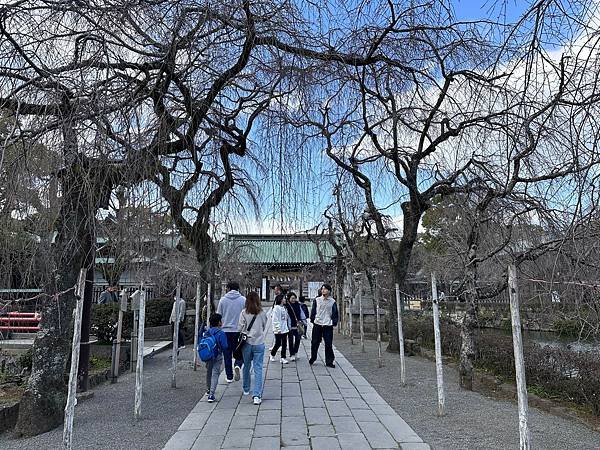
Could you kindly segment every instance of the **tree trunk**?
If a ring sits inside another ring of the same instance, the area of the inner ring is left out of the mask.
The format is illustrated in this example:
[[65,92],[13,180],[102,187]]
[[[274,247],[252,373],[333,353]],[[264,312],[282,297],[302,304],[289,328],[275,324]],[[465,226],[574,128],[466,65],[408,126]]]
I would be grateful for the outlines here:
[[475,334],[475,330],[477,323],[477,310],[476,299],[469,298],[470,294],[467,298],[466,309],[461,325],[461,344],[459,370],[459,382],[461,387],[468,390],[473,390],[473,370],[476,353]]
[[82,166],[76,159],[62,175],[62,190],[63,194],[54,253],[54,269],[53,286],[49,286],[48,291],[52,295],[68,290],[68,292],[48,299],[43,306],[40,327],[32,349],[32,370],[27,387],[20,404],[19,415],[15,430],[20,436],[33,436],[50,430],[62,424],[67,392],[65,378],[65,369],[70,352],[73,312],[75,301],[74,287],[77,282],[79,273],[91,251],[90,245],[95,214],[86,192],[88,188],[81,170]]
[[[415,205],[416,201],[412,200],[411,202],[406,202],[402,204],[403,214],[403,233],[394,260],[394,282],[401,286],[404,284],[408,271],[412,251],[417,238],[419,221],[425,209],[425,205]],[[389,326],[390,338],[386,351],[395,353],[399,352],[399,339],[397,327]],[[390,314],[389,318],[390,324],[394,324],[397,320],[396,303],[392,301],[389,306]]]

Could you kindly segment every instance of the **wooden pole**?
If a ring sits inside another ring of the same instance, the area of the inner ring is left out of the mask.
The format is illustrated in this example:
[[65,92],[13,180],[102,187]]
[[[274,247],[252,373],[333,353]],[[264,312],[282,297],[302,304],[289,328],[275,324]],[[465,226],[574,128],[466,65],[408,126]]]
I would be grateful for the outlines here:
[[521,324],[519,308],[519,293],[517,279],[517,273],[515,265],[511,264],[508,268],[508,274],[510,305],[512,326],[512,331],[515,365],[518,400],[520,450],[529,450],[531,447],[531,439],[528,427],[528,401],[523,353],[523,348],[521,330]]
[[137,365],[137,347],[138,333],[139,311],[139,302],[134,306],[132,301],[133,319],[133,327],[131,337],[130,360],[130,371],[134,372]]
[[435,347],[436,370],[438,399],[438,415],[440,416],[444,415],[445,397],[443,379],[443,371],[441,347],[441,340],[439,320],[439,311],[436,273],[431,273],[432,291],[433,319],[434,325]]
[[401,384],[404,385],[406,380],[405,379],[405,365],[404,342],[402,320],[402,312],[401,303],[399,283],[398,285],[396,282],[395,287],[396,302],[397,310],[397,325],[399,346],[400,364],[400,372]]
[[348,310],[348,316],[349,334],[351,345],[354,345],[353,320],[353,305],[354,301],[353,301],[355,293],[356,288],[354,280],[354,275],[352,272],[348,271],[350,275],[350,292]]
[[72,346],[70,374],[69,375],[68,394],[65,409],[65,415],[63,433],[63,448],[67,450],[72,450],[72,443],[74,412],[76,401],[77,380],[79,357],[81,334],[81,328],[85,285],[87,269],[81,269],[75,291],[76,303],[74,313],[74,320]]
[[144,350],[145,328],[145,313],[146,293],[142,284],[140,299],[139,317],[138,340],[136,374],[135,400],[134,407],[134,418],[139,420],[141,417],[141,410],[143,387],[143,368],[144,356],[143,354]]
[[177,283],[175,301],[175,317],[173,331],[172,354],[172,376],[171,387],[176,389],[176,376],[178,356],[178,343],[179,325],[180,305],[181,281],[178,279]]
[[111,383],[116,383],[117,379],[119,375],[120,355],[120,351],[122,336],[122,332],[123,314],[127,309],[127,305],[128,297],[126,289],[123,289],[121,293],[121,299],[119,307],[117,328],[116,347],[114,358],[114,361],[112,366],[113,370]]
[[196,292],[195,311],[194,343],[193,350],[193,370],[195,371],[197,370],[198,356],[198,335],[199,331],[200,311],[200,303],[201,289],[200,282],[197,282]]
[[359,308],[359,326],[360,336],[361,348],[361,352],[365,353],[364,332],[364,322],[362,302],[362,275],[360,280],[359,278],[359,288],[358,292]]
[[375,282],[375,291],[374,293],[376,302],[375,309],[375,315],[377,336],[378,354],[378,366],[379,368],[383,367],[382,352],[381,334],[380,315],[379,316],[380,310],[380,299],[381,291],[377,282]]
[[207,290],[207,323],[209,319],[211,314],[211,304],[212,306],[211,294],[212,288],[211,283],[208,283]]

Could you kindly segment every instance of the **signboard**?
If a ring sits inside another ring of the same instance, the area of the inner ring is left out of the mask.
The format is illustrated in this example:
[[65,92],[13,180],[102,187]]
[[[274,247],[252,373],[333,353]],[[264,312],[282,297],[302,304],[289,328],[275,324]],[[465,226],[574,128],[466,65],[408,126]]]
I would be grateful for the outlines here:
[[309,281],[308,284],[308,295],[309,299],[313,299],[319,296],[318,292],[321,287],[323,284],[323,282],[315,282]]

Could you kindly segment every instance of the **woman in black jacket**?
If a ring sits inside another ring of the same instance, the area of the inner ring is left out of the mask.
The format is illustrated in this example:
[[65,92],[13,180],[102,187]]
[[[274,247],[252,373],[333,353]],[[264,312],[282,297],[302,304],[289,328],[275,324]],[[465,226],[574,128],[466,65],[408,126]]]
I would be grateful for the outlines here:
[[297,359],[297,354],[300,343],[300,335],[298,329],[298,324],[301,320],[302,315],[302,311],[296,295],[294,292],[289,292],[286,297],[287,301],[285,305],[291,322],[291,328],[288,334],[288,347],[290,351],[290,360],[293,361]]

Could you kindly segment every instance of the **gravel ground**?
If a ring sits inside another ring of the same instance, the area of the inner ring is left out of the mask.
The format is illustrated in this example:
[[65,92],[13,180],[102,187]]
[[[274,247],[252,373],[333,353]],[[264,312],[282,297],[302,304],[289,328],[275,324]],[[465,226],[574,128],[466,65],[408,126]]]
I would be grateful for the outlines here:
[[[377,346],[375,341],[366,341],[366,353],[361,353],[359,344],[350,345],[350,340],[335,334],[334,344],[379,393],[418,434],[426,442],[436,449],[518,449],[518,416],[516,403],[488,398],[478,393],[459,390],[456,370],[445,366],[444,374],[446,401],[446,416],[437,417],[437,395],[435,365],[432,361],[419,357],[406,358],[407,385],[403,387],[399,384],[399,355],[384,352],[384,368],[378,368],[376,360]],[[532,408],[528,419],[534,448],[549,450],[554,449],[600,449],[600,432],[596,432],[582,424]]]
[[[171,389],[170,349],[144,361],[144,393],[142,407],[143,420],[136,422],[133,417],[135,374],[122,375],[117,384],[104,384],[94,389],[94,397],[80,403],[76,408],[74,428],[73,449],[109,449],[113,450],[150,449],[161,449],[203,395],[205,387],[205,374],[204,363],[195,373],[192,369],[192,350],[189,346],[180,352],[177,376],[177,389]],[[29,439],[14,439],[10,433],[0,434],[0,448],[4,450],[21,449],[55,449],[62,448],[62,426],[47,433]]]

